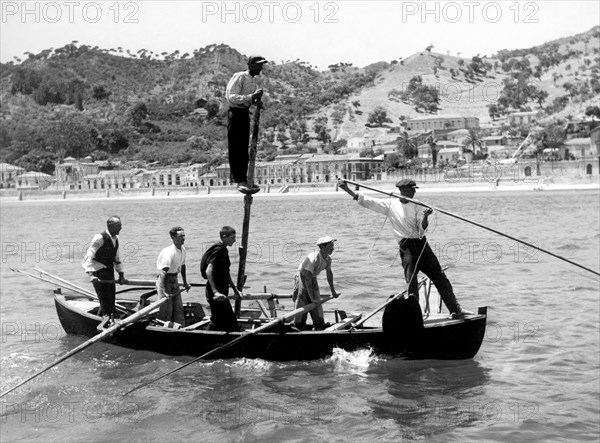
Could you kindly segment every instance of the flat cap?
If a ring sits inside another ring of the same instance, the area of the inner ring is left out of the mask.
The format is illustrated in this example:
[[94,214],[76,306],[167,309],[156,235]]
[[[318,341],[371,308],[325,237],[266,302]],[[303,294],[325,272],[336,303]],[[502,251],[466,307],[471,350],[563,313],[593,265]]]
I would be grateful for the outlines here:
[[323,245],[336,241],[336,239],[332,237],[328,236],[322,236],[324,237],[319,238],[316,243],[317,246]]
[[249,64],[264,64],[269,62],[263,57],[259,55],[250,55],[248,61]]
[[402,179],[396,183],[396,187],[401,188],[418,188],[415,181],[410,179]]

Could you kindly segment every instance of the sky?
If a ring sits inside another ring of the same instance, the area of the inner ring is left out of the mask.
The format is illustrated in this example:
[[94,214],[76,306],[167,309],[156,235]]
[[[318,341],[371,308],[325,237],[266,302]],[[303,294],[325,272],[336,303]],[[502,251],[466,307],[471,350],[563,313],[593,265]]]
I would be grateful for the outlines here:
[[25,52],[37,53],[44,49],[61,47],[73,41],[106,49],[121,47],[134,53],[143,48],[157,53],[178,51],[182,54],[213,44],[226,44],[245,55],[258,54],[276,62],[299,59],[322,69],[339,61],[361,67],[380,61],[390,61],[407,57],[432,45],[435,53],[466,56],[491,55],[499,50],[527,48],[555,39],[580,33],[600,24],[600,1],[321,1],[252,1],[248,2],[194,1],[80,1],[26,2],[1,0],[0,61],[5,62],[24,57]]

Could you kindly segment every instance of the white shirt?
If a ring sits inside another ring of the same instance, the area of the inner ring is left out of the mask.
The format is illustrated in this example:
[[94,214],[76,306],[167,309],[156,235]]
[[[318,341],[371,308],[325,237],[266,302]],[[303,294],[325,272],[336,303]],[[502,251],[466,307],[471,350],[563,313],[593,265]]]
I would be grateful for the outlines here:
[[248,71],[241,71],[233,75],[228,84],[226,90],[226,98],[231,107],[238,108],[249,108],[252,104],[252,99],[251,95],[259,88],[256,81],[256,77],[251,76]]
[[[104,240],[102,234],[97,234],[93,237],[91,245],[88,248],[82,263],[82,266],[86,272],[94,272],[107,267],[94,259],[99,248],[103,246]],[[118,273],[123,272],[123,266],[120,259],[119,250],[117,249],[114,261],[116,262],[114,268]],[[106,232],[112,240],[113,246],[116,246],[118,236],[111,236],[107,229]]]
[[396,240],[398,241],[403,238],[423,238],[425,231],[422,226],[423,215],[425,208],[410,202],[404,204],[400,202],[398,198],[373,198],[357,192],[358,198],[357,203],[364,207],[383,214],[387,215],[390,220]]
[[303,273],[303,271],[308,271],[316,277],[319,273],[331,266],[331,257],[324,258],[319,251],[315,251],[308,254],[301,263],[298,268],[298,273]]
[[185,263],[186,253],[184,245],[179,249],[173,244],[162,250],[158,256],[156,265],[158,270],[161,270],[168,267],[167,273],[172,274],[181,272],[181,268]]

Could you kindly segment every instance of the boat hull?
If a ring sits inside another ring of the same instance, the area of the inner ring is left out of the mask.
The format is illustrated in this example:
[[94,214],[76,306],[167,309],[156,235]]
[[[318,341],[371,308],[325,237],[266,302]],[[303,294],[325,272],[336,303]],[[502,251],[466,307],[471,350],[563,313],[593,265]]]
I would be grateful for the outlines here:
[[[480,308],[479,314],[460,320],[440,319],[431,322],[425,321],[425,327],[417,342],[405,344],[400,349],[397,338],[385,333],[382,328],[360,328],[353,330],[289,332],[284,327],[250,335],[236,345],[214,354],[214,358],[256,358],[279,361],[319,359],[330,356],[336,347],[349,351],[368,348],[379,354],[416,359],[469,359],[475,357],[484,338],[487,315],[486,308]],[[148,322],[139,322],[118,331],[103,341],[130,349],[150,351],[175,356],[183,355],[199,356],[238,337],[243,333],[226,333],[218,331],[192,330],[175,330],[152,325]],[[55,297],[57,313],[62,326],[67,333],[89,337],[97,335],[101,317],[81,309],[58,293]]]

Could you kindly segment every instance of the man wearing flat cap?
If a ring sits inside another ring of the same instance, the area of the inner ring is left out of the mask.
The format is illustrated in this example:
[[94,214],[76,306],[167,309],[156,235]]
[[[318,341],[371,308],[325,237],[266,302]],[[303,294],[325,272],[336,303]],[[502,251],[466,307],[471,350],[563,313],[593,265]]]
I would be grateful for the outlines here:
[[235,73],[229,82],[226,89],[226,98],[229,105],[228,116],[228,127],[227,131],[230,171],[240,191],[245,193],[258,190],[258,186],[252,184],[251,188],[247,182],[249,155],[250,120],[249,111],[250,106],[255,105],[259,108],[263,106],[261,100],[264,91],[256,83],[256,77],[261,73],[264,64],[268,63],[264,57],[257,55],[251,55],[248,60],[248,70]]
[[[316,243],[319,250],[311,252],[304,259],[298,267],[298,272],[294,278],[294,282],[293,299],[295,303],[295,310],[313,302],[321,300],[319,286],[317,280],[317,275],[324,270],[326,271],[327,279],[332,295],[336,299],[340,294],[335,291],[331,266],[331,255],[334,249],[334,243],[336,239],[332,237],[326,236],[318,239]],[[324,314],[321,304],[309,312],[312,320],[314,329],[321,330],[325,329]],[[295,326],[300,330],[305,329],[306,325],[307,313],[301,316],[297,316],[295,320]]]
[[356,200],[361,206],[386,215],[391,223],[394,235],[399,245],[399,251],[404,271],[405,280],[408,284],[408,294],[418,300],[418,283],[417,275],[420,270],[431,279],[444,303],[453,317],[461,317],[468,312],[463,311],[457,301],[451,284],[444,272],[435,254],[429,245],[425,236],[429,223],[428,217],[434,211],[430,208],[425,208],[408,200],[413,198],[418,187],[415,181],[410,179],[403,179],[396,183],[401,195],[408,198],[373,198],[349,189],[346,181],[340,180],[339,186]]

